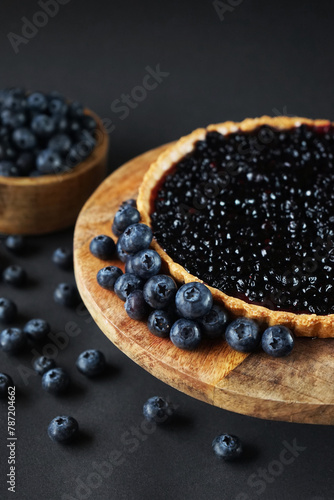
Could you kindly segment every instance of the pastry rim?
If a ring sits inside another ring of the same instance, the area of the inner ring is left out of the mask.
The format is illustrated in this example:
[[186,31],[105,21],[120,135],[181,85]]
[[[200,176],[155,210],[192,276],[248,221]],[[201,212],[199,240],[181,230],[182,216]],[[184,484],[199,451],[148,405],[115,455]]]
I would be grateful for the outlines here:
[[[281,116],[277,117],[262,116],[258,118],[248,118],[240,122],[227,121],[222,123],[210,125],[205,128],[199,128],[188,135],[181,138],[160,154],[156,161],[152,163],[145,175],[139,190],[137,203],[143,222],[151,227],[151,219],[150,215],[152,194],[157,184],[169,169],[184,156],[192,151],[196,142],[205,138],[206,133],[216,131],[224,135],[240,130],[245,132],[250,131],[262,125],[268,125],[278,129],[289,129],[304,124],[314,126],[324,126],[332,124],[329,120],[314,120],[306,118]],[[299,314],[283,311],[274,311],[263,306],[250,304],[240,299],[232,297],[218,289],[207,285],[211,291],[215,301],[224,305],[232,315],[248,317],[268,326],[279,324],[284,325],[292,329],[297,336],[326,338],[334,337],[334,314],[325,315],[307,314]],[[185,268],[176,262],[168,255],[154,238],[152,242],[152,248],[158,252],[169,272],[178,282],[185,283],[193,281],[204,282],[200,278],[187,272]]]

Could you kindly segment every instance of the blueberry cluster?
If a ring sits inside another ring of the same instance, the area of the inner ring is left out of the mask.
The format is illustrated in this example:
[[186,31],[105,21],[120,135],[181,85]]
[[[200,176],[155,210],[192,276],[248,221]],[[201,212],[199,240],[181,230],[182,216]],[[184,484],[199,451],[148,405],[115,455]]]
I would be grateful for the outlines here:
[[0,176],[13,177],[34,177],[49,174],[58,174],[68,172],[89,156],[96,145],[96,122],[93,117],[85,113],[82,105],[76,101],[70,102],[57,92],[44,93],[40,92],[29,93],[19,88],[0,90]]
[[234,297],[275,310],[285,310],[299,313],[334,314],[333,278],[334,274],[334,197],[332,188],[334,171],[334,130],[332,126],[312,127],[303,125],[289,130],[281,131],[265,126],[248,133],[236,132],[225,136],[215,132],[208,133],[204,141],[198,141],[194,151],[178,162],[164,178],[156,195],[151,224],[157,241],[173,259],[206,283]]

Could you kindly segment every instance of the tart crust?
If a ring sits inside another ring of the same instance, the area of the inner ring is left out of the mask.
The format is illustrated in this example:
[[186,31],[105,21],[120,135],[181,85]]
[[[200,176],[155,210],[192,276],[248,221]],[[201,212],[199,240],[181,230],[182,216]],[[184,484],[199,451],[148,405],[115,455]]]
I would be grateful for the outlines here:
[[[224,135],[238,131],[251,131],[262,125],[268,125],[277,129],[290,129],[305,124],[313,126],[327,126],[332,123],[327,120],[315,120],[299,117],[289,117],[283,116],[275,117],[263,116],[259,118],[248,118],[239,123],[230,121],[218,124],[210,125],[206,128],[199,128],[170,146],[166,149],[150,167],[146,174],[140,187],[137,203],[143,222],[151,227],[151,219],[150,214],[153,195],[157,184],[173,165],[194,149],[194,144],[199,140],[205,139],[206,133],[210,131],[216,131]],[[282,324],[292,329],[297,336],[327,338],[334,337],[334,315],[298,314],[282,311],[273,311],[263,306],[253,305],[242,300],[232,297],[217,289],[209,286],[215,301],[224,305],[227,310],[234,316],[245,316],[258,321],[264,325]],[[179,264],[172,259],[163,249],[154,238],[151,246],[159,253],[170,274],[180,283],[195,281],[204,282],[200,279],[189,273]]]

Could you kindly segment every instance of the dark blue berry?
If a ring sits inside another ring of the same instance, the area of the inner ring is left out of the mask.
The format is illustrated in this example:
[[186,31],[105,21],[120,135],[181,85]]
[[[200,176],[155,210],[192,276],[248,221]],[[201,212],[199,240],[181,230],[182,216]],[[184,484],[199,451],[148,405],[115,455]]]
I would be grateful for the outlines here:
[[178,312],[183,317],[189,319],[196,319],[205,316],[211,309],[213,304],[213,300],[211,292],[204,284],[197,282],[192,282],[182,285],[176,294],[175,302]]
[[126,273],[130,273],[135,274],[134,271],[132,264],[134,256],[128,254],[126,259],[125,266],[125,271]]
[[149,313],[150,309],[144,298],[142,290],[135,290],[127,296],[126,301],[124,305],[125,310],[130,318],[137,320],[142,320],[146,319]]
[[7,283],[14,286],[19,287],[24,285],[26,281],[27,277],[25,270],[20,266],[18,265],[11,265],[6,268],[3,272],[3,280]]
[[50,326],[44,319],[40,319],[36,318],[29,321],[25,324],[24,328],[24,332],[30,340],[37,342],[40,342],[44,340],[49,333],[50,331]]
[[56,367],[56,364],[53,358],[48,358],[45,356],[40,356],[34,361],[33,366],[34,370],[41,376],[48,371]]
[[25,348],[26,344],[26,337],[23,331],[19,328],[16,328],[8,328],[4,330],[0,333],[0,346],[2,350],[11,354],[15,354],[21,351]]
[[153,236],[151,228],[144,224],[138,223],[128,226],[121,237],[122,243],[122,247],[125,252],[132,253],[136,253],[140,251],[148,248],[152,240]]
[[129,256],[129,255],[126,251],[125,253],[122,243],[123,234],[118,240],[116,246],[116,250],[118,258],[123,262],[126,262]]
[[54,264],[63,269],[68,269],[72,268],[73,264],[73,254],[72,249],[67,248],[63,247],[58,247],[54,252],[52,256],[52,260]]
[[250,319],[246,318],[238,318],[231,323],[230,323],[226,329],[225,336],[227,343],[235,350],[242,352],[251,352],[257,349],[261,339],[261,335],[260,330],[258,324],[254,321]]
[[89,115],[83,115],[80,120],[82,127],[90,132],[94,132],[96,130],[97,126],[96,120],[91,116]]
[[55,131],[56,125],[55,120],[51,117],[45,114],[39,114],[35,116],[34,116],[31,122],[31,128],[34,133],[38,136],[44,138],[48,138],[52,136],[52,135]]
[[9,299],[2,297],[0,299],[0,322],[3,323],[9,323],[13,322],[17,315],[17,307],[15,303]]
[[174,407],[169,401],[162,397],[155,396],[150,398],[146,401],[143,407],[143,414],[146,420],[151,421],[158,423],[162,423],[169,419],[173,415],[174,411]]
[[49,100],[48,107],[48,109],[51,114],[52,115],[56,117],[65,116],[68,110],[68,106],[64,99],[60,94],[58,97],[55,97]]
[[47,109],[47,100],[44,94],[40,92],[32,92],[27,98],[27,106],[31,111],[36,112],[42,113],[43,112]]
[[12,129],[14,129],[23,126],[26,122],[26,117],[24,113],[22,112],[16,112],[9,110],[5,110],[1,111],[0,115],[2,123],[2,125],[7,126]]
[[269,327],[265,330],[262,336],[261,342],[263,350],[268,354],[274,357],[281,357],[290,354],[294,346],[294,339],[291,331],[286,327],[282,325],[277,325]]
[[49,149],[58,153],[61,155],[66,155],[70,150],[72,146],[72,142],[69,136],[65,134],[59,134],[54,136],[49,140],[48,145],[48,149]]
[[102,352],[94,349],[90,349],[85,351],[80,354],[76,362],[77,369],[83,374],[89,377],[93,377],[102,374],[105,369],[106,365],[106,361],[104,356]]
[[8,396],[8,388],[10,387],[14,387],[14,384],[12,378],[8,375],[4,373],[0,373],[0,398],[7,398]]
[[114,286],[114,290],[117,295],[121,300],[125,301],[132,291],[142,289],[145,282],[139,277],[133,274],[125,273],[119,277],[116,281]]
[[7,177],[18,177],[19,175],[19,169],[15,166],[13,162],[5,160],[1,160],[3,161],[0,161],[0,176]]
[[20,176],[29,176],[35,167],[35,157],[33,153],[31,152],[24,152],[20,154],[16,160],[16,166],[18,170]]
[[144,292],[144,297],[147,303],[152,307],[156,309],[161,309],[165,308],[170,305],[173,301],[177,290],[177,286],[174,280],[170,276],[164,275],[157,275],[150,278],[146,283],[143,290]]
[[116,248],[115,242],[109,236],[103,235],[99,235],[94,238],[90,243],[90,252],[96,257],[102,260],[111,260],[114,256]]
[[74,101],[69,104],[68,113],[68,115],[72,118],[80,118],[82,119],[84,113],[84,109],[82,105],[78,101]]
[[191,320],[182,318],[175,322],[172,326],[170,333],[170,338],[174,345],[180,349],[191,350],[195,349],[199,344],[202,337],[200,329],[197,323]]
[[36,145],[36,138],[34,134],[27,128],[21,127],[23,128],[18,128],[13,131],[12,138],[13,142],[18,149],[23,150],[32,150]]
[[43,174],[55,174],[60,173],[63,169],[63,162],[61,156],[56,152],[50,149],[44,149],[37,155],[36,162],[36,166],[39,172]]
[[52,368],[43,374],[42,381],[42,385],[43,389],[50,393],[56,394],[60,394],[66,391],[70,381],[68,374],[61,368]]
[[51,421],[48,427],[48,434],[51,439],[52,440],[59,443],[67,443],[73,440],[78,433],[79,427],[77,420],[70,416],[58,416]]
[[139,222],[141,218],[139,211],[136,208],[129,204],[123,204],[116,213],[114,218],[113,225],[113,229],[116,229],[118,234],[123,233],[126,228],[131,225]]
[[226,310],[219,305],[218,304],[214,304],[209,312],[203,317],[198,319],[202,332],[209,338],[214,339],[223,337],[229,320]]
[[100,286],[105,289],[113,291],[115,283],[117,280],[123,273],[121,269],[115,266],[107,266],[107,267],[100,269],[97,274],[97,281]]
[[23,237],[19,235],[11,235],[6,238],[5,243],[6,248],[10,251],[18,254],[22,252],[24,250],[25,246],[25,241]]
[[137,252],[131,259],[131,264],[133,272],[137,275],[142,278],[147,279],[159,273],[161,266],[161,259],[159,255],[156,251],[151,249],[148,249]]
[[78,302],[79,297],[78,296],[77,288],[71,284],[65,283],[60,283],[56,288],[54,292],[54,301],[57,303],[66,307],[71,307],[75,306]]
[[242,453],[242,446],[240,440],[237,436],[227,434],[223,434],[218,436],[213,440],[212,445],[215,454],[220,458],[228,461],[236,459],[240,457]]
[[167,311],[156,309],[149,315],[147,325],[150,332],[158,337],[164,338],[169,337],[171,328],[173,323],[173,318],[171,314]]

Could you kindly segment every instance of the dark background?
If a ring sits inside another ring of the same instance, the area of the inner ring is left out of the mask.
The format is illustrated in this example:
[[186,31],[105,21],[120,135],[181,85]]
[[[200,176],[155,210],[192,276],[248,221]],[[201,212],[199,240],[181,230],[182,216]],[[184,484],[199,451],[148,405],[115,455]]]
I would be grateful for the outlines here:
[[[1,402],[0,477],[0,499],[17,498],[21,500],[92,499],[110,500],[195,499],[217,500],[280,499],[330,500],[334,498],[333,449],[334,429],[330,427],[270,422],[233,414],[197,401],[174,390],[155,379],[127,358],[108,341],[83,310],[67,311],[52,302],[52,292],[58,281],[74,281],[72,273],[57,270],[49,260],[56,246],[72,244],[72,230],[54,235],[30,239],[28,254],[18,260],[0,249],[2,263],[20,262],[32,278],[26,290],[15,291],[0,284],[0,294],[15,299],[21,312],[20,323],[32,317],[44,317],[51,323],[53,333],[64,332],[69,321],[75,322],[80,332],[56,353],[56,362],[71,373],[74,387],[67,396],[56,398],[42,392],[39,377],[29,373],[26,383],[20,374],[22,367],[31,368],[32,352],[19,357],[10,357],[0,353],[0,370],[11,374],[17,385],[17,494],[10,494],[6,488],[6,404]],[[230,119],[238,120],[248,116],[287,114],[333,119],[333,2],[226,0],[225,4],[232,6],[221,21],[211,1],[95,1],[71,0],[26,44],[21,44],[16,55],[7,37],[9,31],[21,35],[24,15],[30,20],[40,8],[37,1],[2,0],[0,10],[0,87],[19,85],[30,89],[57,90],[82,102],[113,123],[114,129],[111,133],[110,168],[116,168],[133,156],[183,135],[197,127]],[[142,424],[141,408],[146,399],[155,394],[168,395],[179,407],[180,419],[175,424],[160,428],[127,446],[122,445],[122,434],[132,432]],[[169,75],[123,120],[111,108],[112,102],[142,83],[147,67],[158,66]],[[212,453],[211,442],[214,436],[225,431],[237,434],[251,449],[242,462],[233,464],[220,463]],[[81,440],[71,446],[57,446],[46,435],[47,423],[58,414],[71,414],[78,420],[83,432]],[[77,355],[86,348],[99,348],[105,353],[112,368],[102,380],[88,381],[73,367]],[[248,483],[262,469],[274,468],[285,442],[294,440],[305,449],[274,478],[270,476],[264,491],[259,494],[260,487]],[[93,472],[108,473],[101,465],[114,450],[123,451],[122,460],[100,484]],[[76,492],[79,483],[87,486]]]

